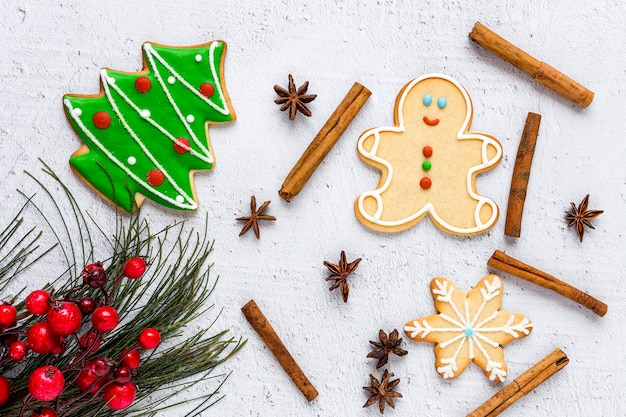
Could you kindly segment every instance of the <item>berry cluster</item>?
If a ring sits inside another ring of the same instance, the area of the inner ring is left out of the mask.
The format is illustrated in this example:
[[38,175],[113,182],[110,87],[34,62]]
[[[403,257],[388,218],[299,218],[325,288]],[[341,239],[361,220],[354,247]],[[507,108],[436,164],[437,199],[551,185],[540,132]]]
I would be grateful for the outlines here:
[[[23,361],[30,355],[60,355],[72,348],[67,365],[62,368],[48,364],[35,369],[29,376],[28,389],[19,416],[42,417],[54,417],[66,415],[92,401],[103,401],[111,409],[118,410],[126,408],[133,403],[137,390],[133,380],[141,363],[140,349],[154,349],[160,344],[161,336],[157,329],[145,328],[138,336],[137,342],[123,350],[116,360],[98,353],[101,346],[106,343],[107,333],[115,329],[119,322],[118,311],[112,306],[115,291],[122,279],[137,279],[143,275],[148,266],[141,257],[133,257],[124,264],[123,273],[113,282],[108,282],[107,273],[101,262],[86,265],[82,272],[82,283],[61,295],[41,289],[33,290],[26,298],[24,303],[25,309],[18,310],[13,304],[5,302],[0,305],[0,365]],[[0,407],[8,401],[11,393],[10,380],[0,374]],[[55,402],[50,404],[29,406],[33,399],[42,402]],[[73,387],[78,387],[77,395],[63,393]]]

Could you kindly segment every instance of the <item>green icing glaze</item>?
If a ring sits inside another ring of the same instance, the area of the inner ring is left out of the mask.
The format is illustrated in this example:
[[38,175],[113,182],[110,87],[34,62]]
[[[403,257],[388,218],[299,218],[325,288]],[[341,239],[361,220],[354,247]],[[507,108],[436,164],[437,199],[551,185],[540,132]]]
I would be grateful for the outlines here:
[[[65,95],[64,101],[67,118],[90,151],[71,156],[70,162],[75,170],[100,193],[126,210],[132,211],[136,192],[165,206],[178,209],[193,210],[197,208],[193,188],[191,171],[212,169],[214,161],[205,128],[205,123],[220,123],[234,120],[234,115],[227,101],[221,70],[225,49],[223,41],[194,47],[182,48],[144,44],[144,58],[148,68],[148,73],[127,73],[102,69],[101,80],[104,92],[102,96]],[[93,115],[101,111],[107,112],[111,118],[111,124],[103,130],[94,125]],[[147,179],[147,172],[157,169],[166,177],[161,184],[151,184]],[[177,138],[184,138],[188,141],[190,150],[181,154],[174,149]],[[139,77],[145,77],[150,81],[148,91],[138,92],[135,83]],[[200,93],[200,87],[206,83],[213,85],[213,94],[207,98]]]

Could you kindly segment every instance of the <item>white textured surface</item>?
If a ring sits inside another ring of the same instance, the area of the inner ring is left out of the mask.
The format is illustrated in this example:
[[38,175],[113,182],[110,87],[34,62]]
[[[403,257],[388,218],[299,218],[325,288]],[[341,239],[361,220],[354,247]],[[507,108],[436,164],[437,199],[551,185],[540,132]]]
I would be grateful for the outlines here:
[[[61,101],[63,93],[97,93],[100,67],[131,71],[141,68],[141,42],[148,40],[173,45],[191,45],[221,38],[229,43],[224,76],[239,120],[210,130],[218,164],[213,172],[195,175],[201,208],[197,214],[180,214],[147,202],[143,211],[156,226],[183,218],[200,227],[207,212],[216,249],[213,259],[221,280],[212,301],[225,309],[217,325],[250,339],[245,349],[222,369],[234,371],[222,389],[227,396],[206,414],[221,416],[378,416],[376,406],[362,411],[369,374],[375,371],[374,361],[364,358],[379,329],[400,329],[407,320],[434,313],[427,285],[434,275],[448,276],[466,291],[488,272],[486,261],[496,247],[555,275],[609,303],[609,313],[603,318],[555,294],[505,275],[504,308],[531,317],[536,327],[531,335],[504,348],[511,380],[558,346],[572,359],[564,370],[509,409],[505,416],[625,416],[624,283],[625,186],[626,22],[625,6],[619,1],[523,1],[513,2],[363,1],[357,2],[241,1],[47,1],[5,0],[0,3],[0,83],[0,195],[3,221],[21,205],[14,188],[35,189],[22,170],[37,170],[39,156],[54,168],[90,214],[104,220],[114,212],[72,174],[66,160],[81,143],[64,118]],[[479,190],[495,199],[505,210],[515,153],[528,110],[543,114],[525,211],[521,240],[504,238],[504,215],[490,233],[468,239],[440,233],[428,220],[401,234],[376,234],[359,225],[351,207],[356,196],[378,183],[378,173],[359,160],[355,151],[356,138],[366,128],[391,124],[394,99],[400,88],[411,79],[428,72],[448,73],[467,87],[475,106],[473,129],[497,136],[506,154],[500,166],[478,179]],[[443,381],[434,371],[432,346],[404,340],[409,356],[392,358],[388,367],[402,380],[398,388],[404,396],[387,415],[463,416],[502,387],[488,381],[474,364],[457,380]],[[283,179],[355,80],[365,84],[374,94],[299,196],[289,205],[276,196]],[[466,36],[477,20],[595,91],[594,102],[583,111],[471,42]],[[240,307],[254,297],[321,395],[308,405],[242,316]],[[311,106],[314,116],[290,121],[274,104],[273,84],[285,85],[290,72],[298,85],[310,79],[310,92],[319,94]],[[364,257],[352,279],[350,301],[344,305],[338,292],[329,293],[323,260],[336,262],[343,248],[351,259]],[[591,208],[605,209],[581,245],[563,220],[563,210],[591,192]],[[246,214],[250,195],[273,200],[269,210],[279,221],[262,225],[260,242],[251,234],[237,238],[241,225],[233,218]],[[24,277],[17,285],[44,283],[44,277]]]

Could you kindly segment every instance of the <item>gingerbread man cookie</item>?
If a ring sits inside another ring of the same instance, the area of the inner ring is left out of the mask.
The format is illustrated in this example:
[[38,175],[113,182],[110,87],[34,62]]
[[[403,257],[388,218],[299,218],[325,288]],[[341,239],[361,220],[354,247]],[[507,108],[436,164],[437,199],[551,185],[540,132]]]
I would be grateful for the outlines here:
[[394,232],[407,229],[418,223],[427,213],[439,228],[449,233],[461,235],[472,235],[486,231],[496,223],[499,213],[498,205],[490,198],[480,195],[476,189],[476,174],[492,169],[502,159],[502,146],[496,138],[480,133],[469,132],[473,111],[471,100],[466,90],[456,81],[445,75],[425,75],[408,83],[401,91],[395,104],[395,126],[370,129],[360,136],[357,148],[359,156],[368,164],[382,171],[377,189],[362,194],[355,202],[355,211],[358,218],[364,225],[377,231]]
[[525,316],[501,310],[503,287],[501,279],[495,275],[488,275],[479,282],[476,287],[466,294],[455,287],[453,283],[445,278],[434,278],[430,285],[435,307],[438,314],[409,321],[404,328],[408,337],[418,342],[422,341],[435,343],[436,367],[438,373],[445,379],[457,378],[472,361],[476,363],[490,380],[504,381],[507,374],[507,367],[504,361],[504,354],[502,346],[513,340],[527,336],[532,331],[532,323]]

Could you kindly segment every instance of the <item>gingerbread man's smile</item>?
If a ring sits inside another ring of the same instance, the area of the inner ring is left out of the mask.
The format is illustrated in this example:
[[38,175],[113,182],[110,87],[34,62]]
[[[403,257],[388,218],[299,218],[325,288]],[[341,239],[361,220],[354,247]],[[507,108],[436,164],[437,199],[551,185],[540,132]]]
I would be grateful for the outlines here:
[[441,120],[437,119],[439,118],[431,119],[426,116],[424,116],[423,119],[424,123],[425,123],[430,126],[436,126],[439,122]]

